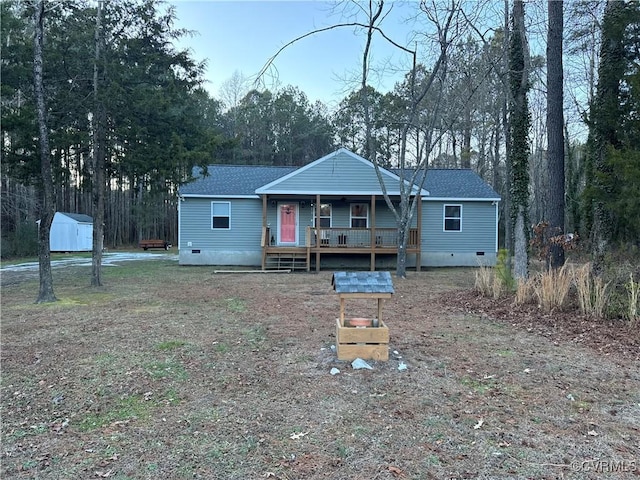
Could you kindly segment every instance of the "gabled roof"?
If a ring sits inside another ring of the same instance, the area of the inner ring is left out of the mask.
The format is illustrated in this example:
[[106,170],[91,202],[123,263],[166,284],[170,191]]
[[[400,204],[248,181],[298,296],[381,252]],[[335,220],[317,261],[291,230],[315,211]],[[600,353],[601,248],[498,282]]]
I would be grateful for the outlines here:
[[212,165],[207,167],[207,175],[202,176],[202,169],[198,167],[194,168],[193,175],[197,180],[181,186],[179,190],[181,195],[186,196],[256,196],[256,189],[288,174],[299,167],[290,167],[235,165]]
[[74,220],[81,223],[93,223],[93,220],[91,216],[84,214],[73,213],[63,212],[57,212]]
[[[314,165],[321,174],[321,166],[328,167],[339,154],[342,161],[346,159],[361,172],[371,174],[373,166],[370,162],[343,148],[302,167],[281,166],[213,165],[207,167],[207,174],[203,176],[200,167],[194,168],[193,175],[196,180],[181,186],[179,190],[181,196],[188,197],[255,197],[259,194],[268,193],[312,194],[356,194],[336,186],[334,192],[318,191],[305,188],[294,189],[296,180],[313,181],[314,186],[321,181],[326,182],[326,178],[305,178],[305,173],[312,174]],[[422,193],[425,200],[465,200],[500,201],[500,196],[471,169],[429,169],[427,171]],[[389,190],[392,195],[396,193],[399,180],[397,169],[392,171],[381,169],[384,179],[396,187]],[[354,182],[346,175],[341,174],[339,179],[349,185]],[[406,170],[405,178],[410,176],[412,170]]]
[[394,292],[391,275],[388,271],[379,271],[375,272],[335,272],[332,277],[332,284],[336,293],[388,293],[393,294]]
[[[341,148],[329,154],[261,187],[256,190],[256,194],[314,194],[331,195],[382,194],[382,188],[373,163],[366,159],[344,148]],[[379,168],[381,179],[390,195],[400,195],[400,179],[395,173],[383,168]],[[427,195],[430,193],[422,190],[421,195]],[[414,192],[417,193],[417,188],[413,188]]]

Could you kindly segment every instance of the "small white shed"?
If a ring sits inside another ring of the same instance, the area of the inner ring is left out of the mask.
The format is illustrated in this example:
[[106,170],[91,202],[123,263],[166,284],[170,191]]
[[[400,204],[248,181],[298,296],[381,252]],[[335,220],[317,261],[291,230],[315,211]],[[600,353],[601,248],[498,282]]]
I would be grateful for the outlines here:
[[93,220],[90,216],[83,214],[60,212],[56,212],[52,224],[50,232],[50,250],[53,252],[67,252],[92,251],[93,239]]

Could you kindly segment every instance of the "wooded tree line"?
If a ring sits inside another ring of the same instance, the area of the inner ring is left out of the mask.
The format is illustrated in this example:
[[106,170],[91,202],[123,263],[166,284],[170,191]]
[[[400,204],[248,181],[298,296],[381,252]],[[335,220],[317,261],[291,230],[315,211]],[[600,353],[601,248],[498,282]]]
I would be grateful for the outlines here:
[[[513,8],[506,0],[504,15],[487,29],[469,24],[449,45],[446,60],[433,79],[434,66],[426,60],[417,63],[390,92],[382,93],[367,84],[346,96],[332,112],[320,102],[311,103],[301,89],[292,86],[271,90],[258,88],[236,72],[215,99],[203,88],[204,65],[173,45],[186,32],[175,28],[174,12],[157,0],[102,2],[102,48],[99,67],[95,72],[97,5],[79,0],[46,3],[43,75],[56,210],[93,214],[92,188],[97,177],[93,162],[96,123],[94,74],[99,74],[99,96],[105,118],[105,245],[113,247],[134,243],[147,236],[177,241],[176,187],[188,179],[193,166],[215,163],[284,165],[304,165],[342,146],[378,161],[381,166],[398,167],[402,141],[406,142],[407,161],[428,154],[429,167],[474,168],[504,199],[501,206],[501,242],[508,236],[513,202],[523,206],[522,220],[527,226],[550,218],[559,205],[551,202],[548,152],[553,143],[547,139],[547,64],[545,56],[521,52],[526,78],[517,78],[515,33],[532,34],[525,15],[523,27],[513,22]],[[563,4],[568,19],[563,29],[565,69],[565,110],[578,112],[563,119],[565,208],[564,229],[606,246],[615,243],[637,243],[640,236],[640,69],[640,6],[635,2],[574,1]],[[2,19],[2,255],[35,252],[35,225],[42,208],[39,142],[33,76],[34,6],[29,2],[2,2]],[[518,117],[513,109],[515,82],[520,82],[528,106],[521,121],[529,121],[523,137],[510,130]],[[508,159],[509,142],[521,142],[525,157]],[[438,84],[414,105],[414,93],[429,80]],[[515,165],[524,184],[514,190],[510,168]],[[421,1],[417,14],[429,15],[429,5]],[[403,129],[410,120],[412,126],[403,138]]]

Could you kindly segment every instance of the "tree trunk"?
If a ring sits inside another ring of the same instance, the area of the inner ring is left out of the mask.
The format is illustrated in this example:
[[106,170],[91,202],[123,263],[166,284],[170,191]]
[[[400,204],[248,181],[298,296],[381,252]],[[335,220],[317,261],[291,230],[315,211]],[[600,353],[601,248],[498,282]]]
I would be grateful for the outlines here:
[[105,179],[106,117],[104,105],[100,97],[99,86],[99,77],[98,73],[103,41],[103,33],[101,24],[102,8],[102,1],[98,1],[96,17],[95,50],[93,85],[94,102],[93,161],[94,177],[92,185],[93,189],[93,241],[91,286],[102,286],[101,272],[104,232],[105,188]]
[[[556,0],[548,0],[548,15],[549,19],[547,47],[547,121],[549,189],[549,223],[548,234],[551,238],[564,233],[565,223],[565,196],[564,141],[563,130],[564,126],[563,109],[563,65],[562,61],[563,29],[563,2]],[[547,262],[550,268],[559,269],[565,262],[564,250],[561,243],[551,240]]]
[[463,115],[463,126],[462,130],[463,138],[463,143],[460,156],[461,160],[461,168],[470,169],[471,167],[471,158],[472,154],[471,141],[471,134],[472,130],[471,119],[471,107],[468,101],[464,108]]
[[619,104],[620,83],[623,75],[624,63],[620,60],[624,59],[623,30],[618,23],[625,13],[625,2],[609,1],[606,5],[603,18],[603,36],[600,49],[600,63],[598,67],[598,80],[597,93],[591,108],[590,118],[591,122],[588,142],[590,161],[587,181],[593,192],[588,198],[592,209],[591,242],[594,274],[600,276],[605,270],[605,255],[611,240],[613,219],[610,212],[605,205],[605,200],[612,195],[612,187],[611,166],[607,160],[607,151],[612,146],[618,146],[619,141],[616,122],[619,121]]
[[39,0],[35,7],[34,18],[35,25],[34,58],[34,84],[39,132],[41,174],[43,187],[42,192],[43,201],[38,234],[39,242],[39,275],[40,281],[39,292],[36,303],[52,302],[57,301],[54,293],[51,266],[50,243],[50,230],[55,212],[54,186],[53,182],[46,113],[43,79],[43,57],[45,0]]
[[530,120],[527,97],[529,86],[528,74],[529,70],[529,51],[526,36],[524,17],[524,4],[522,0],[515,0],[513,7],[513,28],[509,52],[510,66],[509,70],[511,91],[509,120],[511,133],[509,158],[511,166],[511,219],[515,224],[514,238],[515,242],[514,254],[515,258],[514,276],[518,279],[525,279],[528,275],[527,229],[527,213],[529,201],[529,178],[528,167],[530,150],[528,140]]
[[516,216],[514,237],[514,265],[513,274],[515,279],[526,279],[528,276],[528,266],[527,243],[524,208],[519,206]]

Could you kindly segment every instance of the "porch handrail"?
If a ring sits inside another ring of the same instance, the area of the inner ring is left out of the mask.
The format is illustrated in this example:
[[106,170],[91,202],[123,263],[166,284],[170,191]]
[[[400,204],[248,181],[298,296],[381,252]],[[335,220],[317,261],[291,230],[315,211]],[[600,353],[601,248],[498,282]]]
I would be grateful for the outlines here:
[[[320,240],[319,244],[320,248],[345,247],[364,247],[385,248],[398,248],[398,228],[352,228],[330,227],[321,227],[319,228],[313,228],[314,237],[310,241],[310,246],[317,246],[318,236]],[[407,248],[415,249],[419,247],[418,243],[419,233],[417,228],[410,228],[407,243]]]

